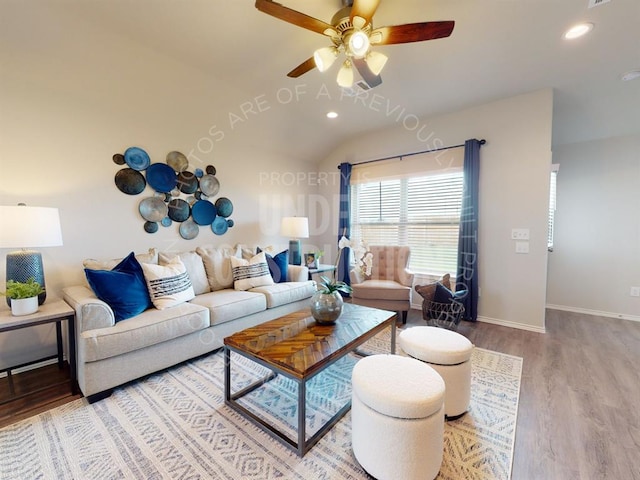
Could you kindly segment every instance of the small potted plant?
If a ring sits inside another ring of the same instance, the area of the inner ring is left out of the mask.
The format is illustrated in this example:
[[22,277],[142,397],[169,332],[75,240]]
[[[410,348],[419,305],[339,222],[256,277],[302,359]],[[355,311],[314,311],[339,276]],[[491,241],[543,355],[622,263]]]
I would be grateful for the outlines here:
[[343,299],[339,292],[347,293],[351,293],[351,287],[342,281],[331,280],[324,276],[320,276],[321,280],[319,290],[313,296],[311,300],[311,311],[312,315],[318,324],[323,325],[332,325],[338,318],[342,311],[343,303]]
[[25,282],[19,282],[12,280],[8,280],[6,286],[6,292],[2,293],[10,299],[11,308],[13,316],[18,316],[31,314],[37,312],[38,308],[38,295],[45,291],[43,287],[32,277]]

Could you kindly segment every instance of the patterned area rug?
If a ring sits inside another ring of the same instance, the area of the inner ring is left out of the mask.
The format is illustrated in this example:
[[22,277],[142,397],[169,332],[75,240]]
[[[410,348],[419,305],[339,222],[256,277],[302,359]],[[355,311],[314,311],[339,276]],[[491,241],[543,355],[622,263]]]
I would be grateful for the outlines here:
[[[353,457],[350,442],[350,412],[329,431],[311,451],[301,458],[223,404],[223,354],[219,352],[147,377],[117,390],[111,397],[91,405],[80,399],[0,430],[0,478],[5,480],[33,478],[54,479],[240,479],[370,479]],[[476,348],[472,358],[472,397],[470,411],[460,419],[446,423],[444,460],[438,479],[510,479],[522,362],[520,358]],[[307,428],[309,435],[350,397],[350,373],[357,359],[348,357],[316,377],[308,387]],[[296,408],[296,392],[292,381],[278,377],[245,398],[248,408],[272,411],[283,430],[293,429]],[[234,391],[265,374],[262,368],[235,355],[232,368]],[[389,333],[384,332],[367,344],[365,350],[372,353],[389,351]]]

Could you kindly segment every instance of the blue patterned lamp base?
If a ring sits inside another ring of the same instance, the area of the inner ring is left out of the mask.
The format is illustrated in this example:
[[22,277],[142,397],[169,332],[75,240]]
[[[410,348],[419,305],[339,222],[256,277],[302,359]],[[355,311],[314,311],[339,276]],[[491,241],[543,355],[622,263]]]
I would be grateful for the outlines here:
[[[26,282],[29,278],[33,277],[42,287],[46,289],[45,284],[43,264],[40,252],[29,250],[21,250],[8,253],[6,257],[6,280],[13,280],[17,282]],[[39,305],[43,304],[46,298],[46,291],[37,296]],[[10,299],[7,297],[7,303],[10,307]]]
[[300,240],[295,240],[291,239],[289,243],[289,264],[294,265],[301,265],[302,261],[301,256],[301,244]]

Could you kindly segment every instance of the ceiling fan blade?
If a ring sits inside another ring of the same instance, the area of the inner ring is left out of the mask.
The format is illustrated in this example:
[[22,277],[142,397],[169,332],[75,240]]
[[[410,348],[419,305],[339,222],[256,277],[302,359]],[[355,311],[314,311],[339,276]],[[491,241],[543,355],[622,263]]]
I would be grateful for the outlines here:
[[292,78],[297,78],[311,70],[316,67],[316,65],[313,57],[311,57],[295,68],[286,75]]
[[374,14],[378,7],[380,0],[354,0],[351,11],[350,17],[352,24],[358,28],[362,28],[371,22]]
[[363,79],[367,84],[371,88],[376,87],[382,83],[381,75],[376,75],[371,71],[364,58],[358,59],[353,57],[352,62],[356,67]]
[[447,37],[451,35],[455,22],[453,21],[438,21],[434,22],[425,22],[383,27],[375,29],[370,35],[370,44],[385,45],[407,43],[423,41]]
[[328,36],[334,36],[333,33],[337,34],[333,26],[327,23],[312,17],[269,0],[256,0],[255,6],[259,11],[300,27]]

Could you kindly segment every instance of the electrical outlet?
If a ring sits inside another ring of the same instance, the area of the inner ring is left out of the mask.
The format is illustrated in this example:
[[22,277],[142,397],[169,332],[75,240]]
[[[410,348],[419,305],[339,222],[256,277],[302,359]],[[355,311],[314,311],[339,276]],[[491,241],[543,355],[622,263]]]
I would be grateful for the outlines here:
[[640,287],[631,287],[630,290],[630,296],[635,297],[640,297]]
[[516,229],[512,229],[511,235],[511,239],[516,240],[529,240],[530,238],[530,233],[529,229],[525,228],[520,228]]

